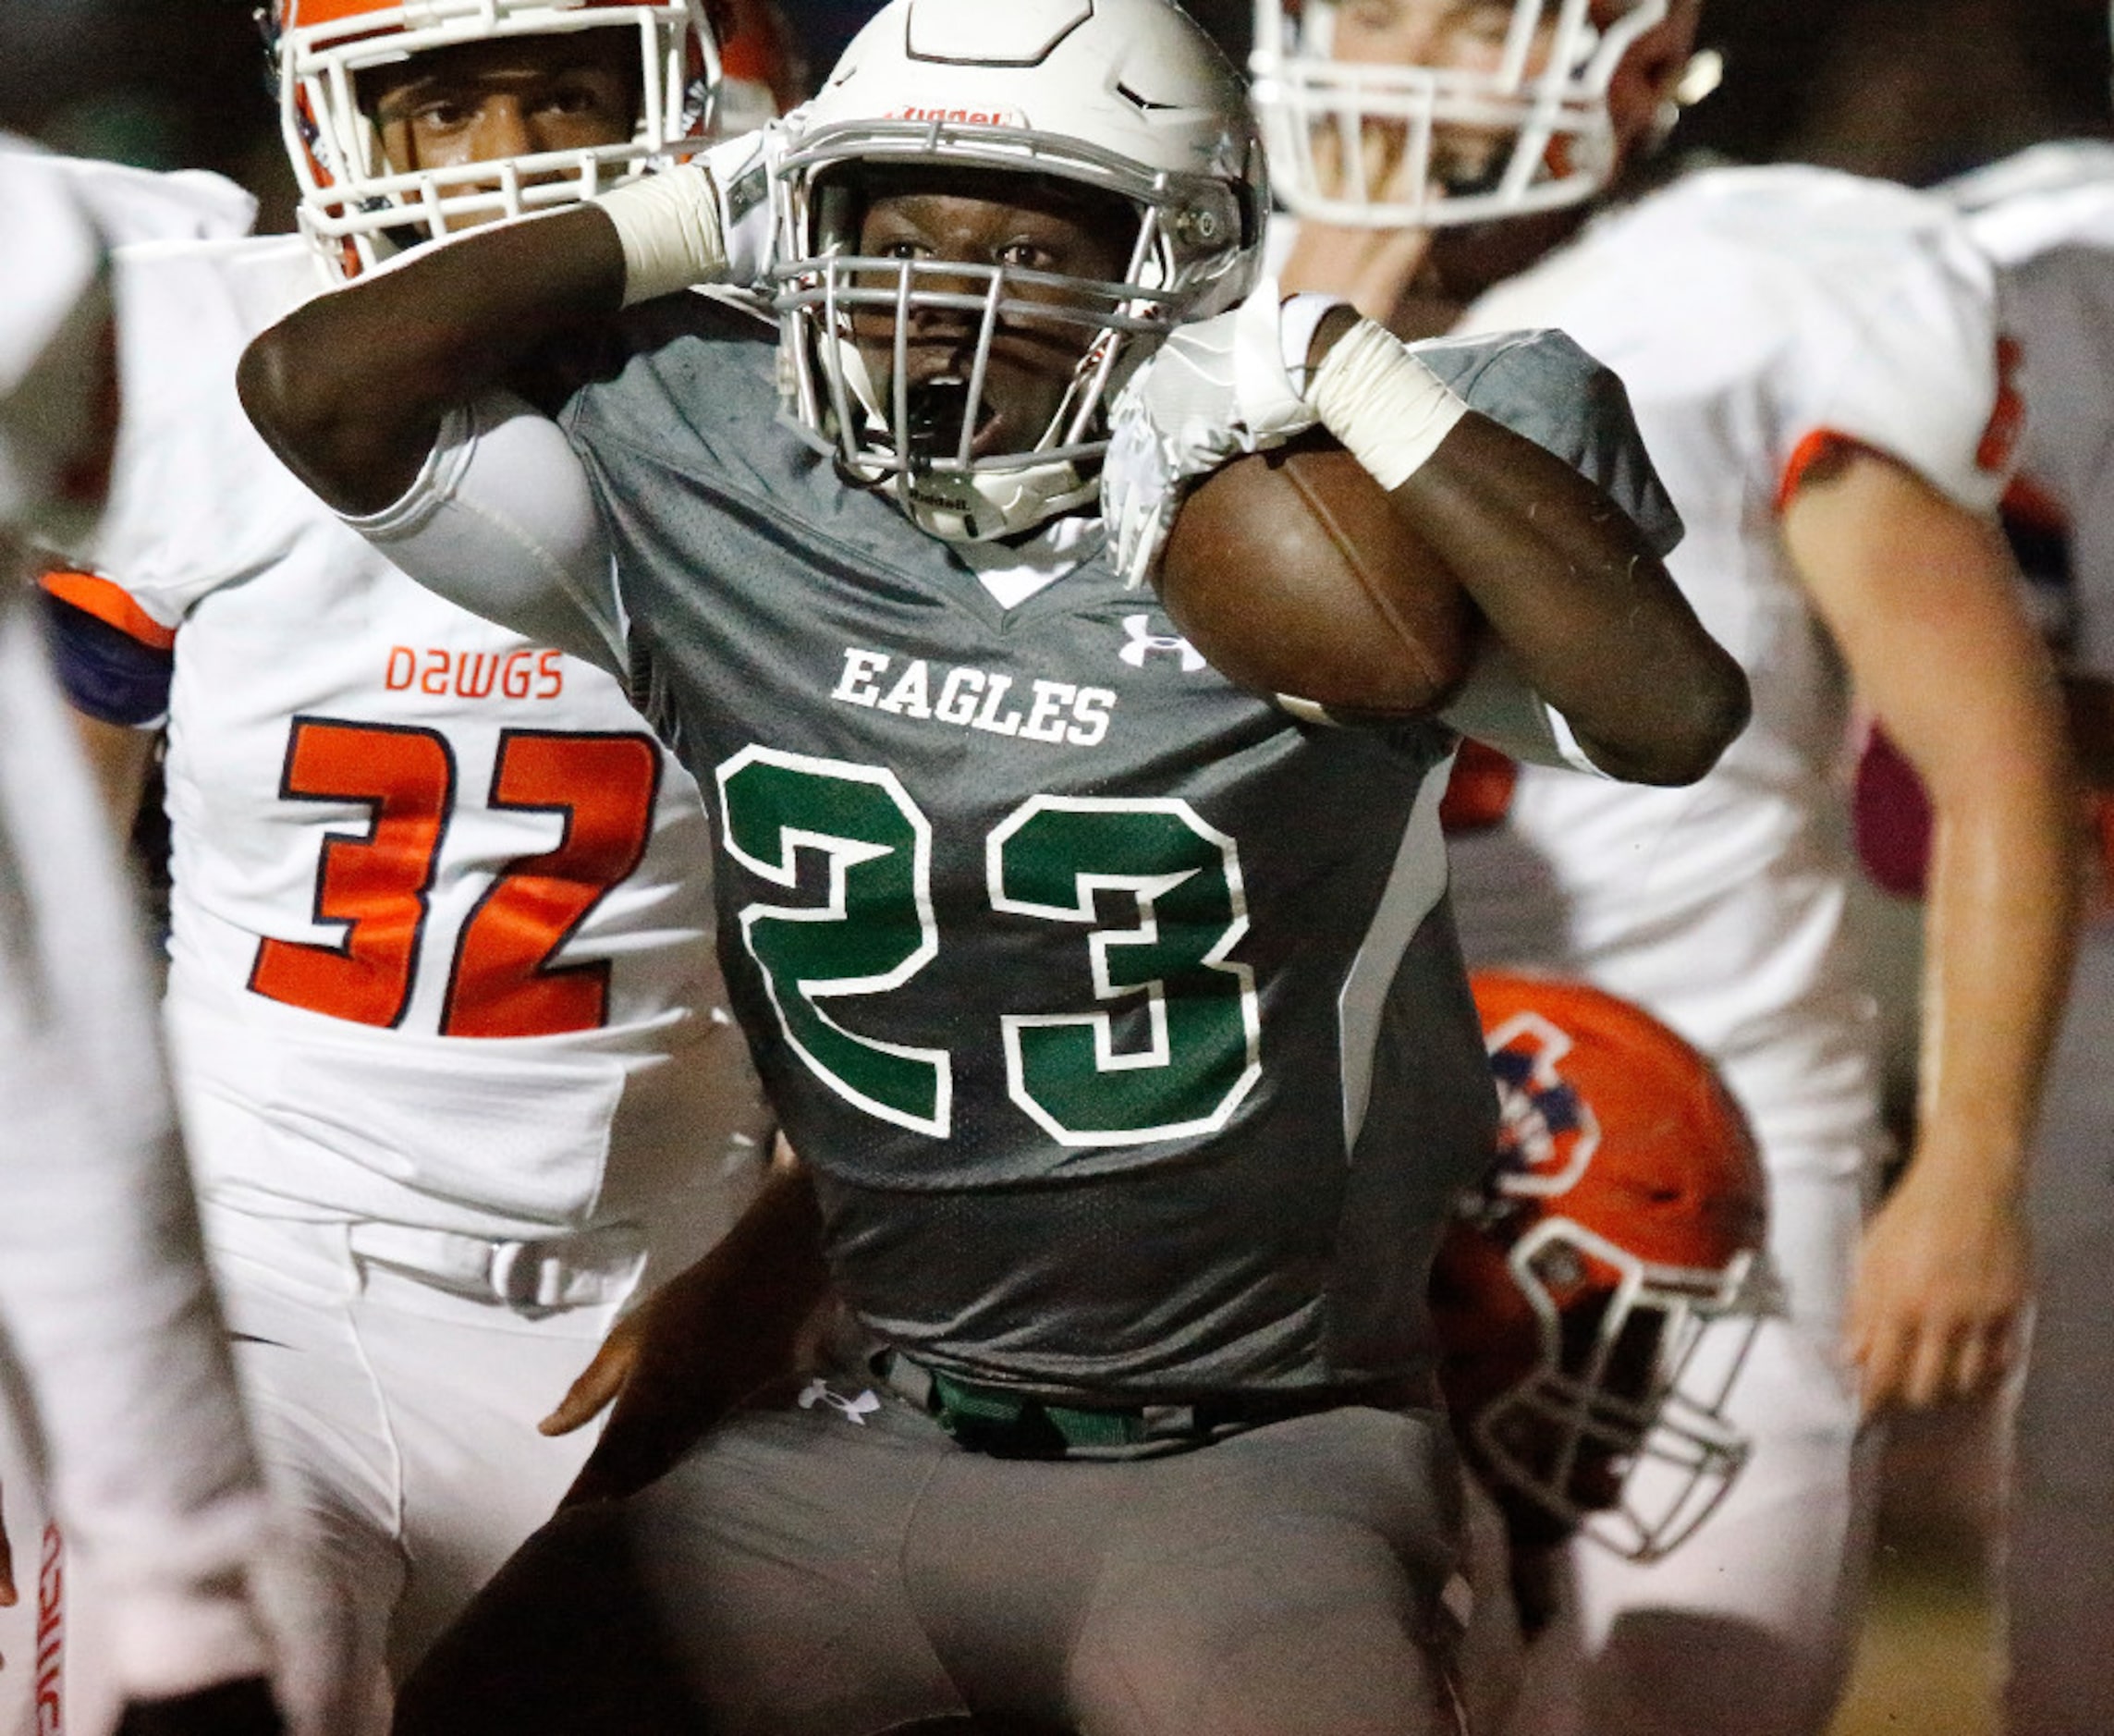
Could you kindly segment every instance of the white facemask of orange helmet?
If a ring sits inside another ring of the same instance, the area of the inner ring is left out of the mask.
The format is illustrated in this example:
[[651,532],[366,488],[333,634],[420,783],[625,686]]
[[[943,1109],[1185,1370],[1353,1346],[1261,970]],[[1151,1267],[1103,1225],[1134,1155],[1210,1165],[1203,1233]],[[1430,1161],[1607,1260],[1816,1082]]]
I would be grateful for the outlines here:
[[1535,1533],[1551,1541],[1574,1530],[1630,1559],[1647,1562],[1668,1554],[1700,1525],[1733,1485],[1750,1449],[1725,1409],[1761,1319],[1776,1306],[1764,1248],[1767,1201],[1760,1157],[1742,1114],[1703,1057],[1658,1021],[1626,1001],[1578,984],[1484,972],[1472,979],[1501,1106],[1500,1159],[1488,1182],[1464,1202],[1436,1262],[1431,1294],[1442,1356],[1441,1380],[1466,1454],[1515,1512],[1522,1500],[1546,1522]]
[[1300,216],[1359,227],[1436,226],[1488,221],[1577,203],[1607,186],[1619,153],[1607,102],[1610,82],[1630,47],[1668,15],[1665,0],[1257,0],[1253,92],[1279,198]]
[[[704,141],[720,66],[703,0],[270,0],[263,14],[285,142],[299,184],[299,225],[338,275],[354,276],[410,243],[436,238],[458,226],[572,204],[647,168],[686,156]],[[639,119],[630,140],[398,174],[385,162],[377,132],[359,102],[359,75],[434,50],[518,36],[563,34],[587,31],[627,31],[636,39],[641,68]]]

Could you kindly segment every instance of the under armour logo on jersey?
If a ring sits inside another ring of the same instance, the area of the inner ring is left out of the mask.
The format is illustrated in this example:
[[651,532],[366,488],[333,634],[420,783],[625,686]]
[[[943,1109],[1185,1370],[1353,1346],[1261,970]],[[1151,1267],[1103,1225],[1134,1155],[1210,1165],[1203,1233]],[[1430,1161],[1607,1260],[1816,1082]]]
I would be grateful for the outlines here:
[[1500,1120],[1498,1189],[1506,1193],[1543,1197],[1563,1193],[1577,1181],[1598,1146],[1600,1131],[1592,1107],[1560,1074],[1559,1064],[1572,1048],[1572,1038],[1541,1014],[1525,1010],[1487,1033],[1486,1042],[1498,1098]]
[[1155,634],[1151,631],[1151,616],[1141,613],[1123,617],[1123,625],[1130,642],[1122,648],[1119,654],[1124,662],[1133,667],[1143,668],[1153,653],[1163,653],[1178,656],[1184,673],[1199,671],[1206,667],[1206,660],[1184,639],[1175,635]]
[[797,1403],[802,1410],[812,1410],[819,1402],[838,1412],[853,1424],[864,1427],[866,1415],[879,1410],[881,1401],[872,1390],[863,1390],[854,1398],[847,1398],[831,1390],[824,1380],[817,1378],[809,1383],[798,1396]]

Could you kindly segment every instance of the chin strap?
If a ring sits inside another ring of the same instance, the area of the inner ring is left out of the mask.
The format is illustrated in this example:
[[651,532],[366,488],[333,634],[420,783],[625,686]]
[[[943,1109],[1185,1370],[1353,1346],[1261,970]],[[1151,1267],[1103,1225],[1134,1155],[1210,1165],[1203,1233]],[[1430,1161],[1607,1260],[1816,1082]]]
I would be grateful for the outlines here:
[[1033,466],[1016,471],[980,472],[959,477],[911,479],[905,507],[913,521],[928,532],[948,542],[976,544],[1024,533],[1059,515],[1091,504],[1098,495],[1099,478],[1082,478],[1076,464],[1065,462]]

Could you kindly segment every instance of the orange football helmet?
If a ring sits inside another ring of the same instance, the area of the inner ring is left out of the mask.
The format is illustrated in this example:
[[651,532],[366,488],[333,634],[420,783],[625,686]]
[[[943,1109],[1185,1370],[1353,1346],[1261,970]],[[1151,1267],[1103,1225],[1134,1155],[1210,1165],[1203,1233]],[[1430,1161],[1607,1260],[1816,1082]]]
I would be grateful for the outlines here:
[[[432,239],[465,219],[488,220],[576,202],[651,165],[687,155],[703,141],[721,72],[706,0],[269,0],[261,13],[284,140],[299,184],[299,226],[340,275],[354,276],[400,248],[406,238]],[[504,37],[568,33],[588,30],[621,30],[636,33],[642,67],[640,112],[634,136],[627,141],[406,173],[392,172],[357,92],[360,73],[424,52]]]
[[1638,1007],[1581,984],[1484,972],[1472,978],[1500,1103],[1500,1156],[1485,1184],[1465,1199],[1436,1261],[1431,1295],[1442,1351],[1441,1381],[1465,1452],[1491,1484],[1534,1541],[1551,1542],[1577,1531],[1631,1559],[1648,1562],[1674,1549],[1717,1505],[1744,1464],[1749,1446],[1723,1411],[1756,1328],[1775,1301],[1765,1253],[1766,1183],[1757,1148],[1741,1112],[1701,1054]]

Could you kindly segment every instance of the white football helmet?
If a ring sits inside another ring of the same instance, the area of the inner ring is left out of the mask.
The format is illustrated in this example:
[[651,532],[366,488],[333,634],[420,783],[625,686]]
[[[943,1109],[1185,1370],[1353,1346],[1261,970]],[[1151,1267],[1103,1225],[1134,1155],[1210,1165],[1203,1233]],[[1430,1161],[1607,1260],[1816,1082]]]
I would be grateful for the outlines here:
[[[859,484],[886,488],[921,528],[951,541],[976,542],[1022,532],[1094,499],[1106,437],[1103,403],[1168,328],[1234,306],[1255,282],[1267,196],[1261,154],[1238,74],[1172,0],[891,0],[852,43],[817,96],[796,115],[772,183],[777,237],[775,275],[792,420]],[[1129,268],[1121,282],[1094,282],[996,265],[858,257],[856,227],[861,171],[921,165],[1057,179],[1121,198],[1138,217]],[[1081,359],[1064,403],[1029,450],[973,453],[992,339],[1017,320],[1077,326]],[[905,357],[911,313],[939,310],[981,319],[971,373],[938,416],[910,404]],[[897,360],[886,380],[874,380],[849,333],[852,309],[892,312]]]
[[[685,156],[703,141],[719,76],[717,51],[703,0],[269,0],[262,13],[284,140],[299,184],[299,226],[339,275],[355,276],[411,241],[437,238],[463,220],[512,216],[579,202],[646,167]],[[391,172],[356,89],[360,73],[435,49],[507,37],[566,33],[617,29],[635,33],[641,60],[641,110],[634,137],[623,142],[404,173]]]
[[[1338,59],[1352,0],[1257,0],[1253,90],[1280,199],[1300,216],[1356,227],[1438,226],[1486,221],[1576,203],[1605,188],[1617,167],[1618,145],[1607,104],[1610,80],[1632,43],[1668,17],[1668,0],[1483,0],[1465,7],[1421,0],[1392,0],[1400,22],[1401,53],[1388,59]],[[1396,38],[1391,25],[1373,31],[1374,49]]]
[[1442,1350],[1441,1382],[1466,1454],[1502,1497],[1521,1497],[1548,1522],[1536,1528],[1549,1541],[1575,1531],[1631,1559],[1648,1562],[1670,1552],[1717,1506],[1744,1465],[1750,1446],[1724,1409],[1761,1320],[1777,1303],[1764,1246],[1767,1201],[1760,1157],[1742,1114],[1702,1055],[1636,1006],[1581,984],[1480,972],[1472,980],[1500,1103],[1500,1161],[1486,1184],[1464,1201],[1436,1262],[1430,1296]]

